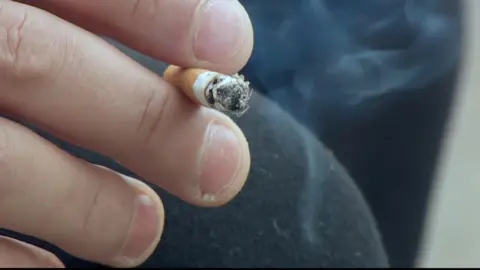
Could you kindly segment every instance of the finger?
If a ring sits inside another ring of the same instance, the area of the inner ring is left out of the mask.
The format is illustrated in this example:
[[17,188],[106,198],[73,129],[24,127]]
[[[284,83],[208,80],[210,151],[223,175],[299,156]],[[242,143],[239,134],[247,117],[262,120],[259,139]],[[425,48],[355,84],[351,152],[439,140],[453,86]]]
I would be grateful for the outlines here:
[[250,167],[250,159],[248,145],[241,131],[230,118],[214,110],[197,108],[180,91],[173,88],[156,75],[150,72],[125,56],[103,40],[35,8],[12,2],[2,3],[2,15],[0,19],[0,27],[6,29],[7,37],[0,40],[0,63],[0,107],[39,125],[68,141],[111,157],[148,180],[189,202],[200,205],[220,205],[230,200],[244,184]]
[[63,263],[51,253],[47,251],[26,243],[23,243],[11,238],[0,236],[0,267],[3,268],[64,268]]
[[160,200],[154,191],[138,181],[120,175],[112,171],[86,163],[67,154],[42,138],[24,127],[0,117],[0,227],[39,238],[54,244],[74,256],[112,266],[123,267],[136,266],[150,256],[159,240],[163,227],[163,208]]
[[61,1],[57,0],[37,1],[26,1],[50,11],[80,26],[99,34],[109,36],[118,40],[133,48],[169,63],[187,67],[201,67],[227,73],[235,73],[245,65],[251,55],[253,44],[253,32],[249,16],[241,4],[236,0],[189,0],[185,1],[171,0],[130,0],[116,1],[112,0],[100,1]]

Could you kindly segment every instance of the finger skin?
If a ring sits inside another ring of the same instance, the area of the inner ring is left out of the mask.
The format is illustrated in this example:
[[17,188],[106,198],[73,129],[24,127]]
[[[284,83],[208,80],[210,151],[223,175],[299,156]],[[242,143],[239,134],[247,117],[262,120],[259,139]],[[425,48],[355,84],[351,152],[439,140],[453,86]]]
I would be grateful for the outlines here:
[[135,49],[165,62],[185,67],[199,67],[230,74],[237,72],[243,67],[251,56],[253,45],[253,29],[249,16],[241,4],[236,0],[129,0],[116,1],[112,0],[94,1],[73,0],[69,1],[54,0],[40,1],[33,0],[25,2],[45,9],[82,27],[95,33],[111,37]]
[[[80,258],[112,266],[132,267],[139,264],[148,258],[159,240],[163,227],[163,207],[160,200],[154,191],[132,179],[126,181],[117,173],[91,165],[69,155],[26,128],[0,117],[0,227],[45,240]],[[142,204],[147,197],[149,199],[148,204]]]
[[[247,178],[250,166],[250,156],[247,142],[242,132],[230,118],[214,110],[199,107],[193,104],[178,90],[169,85],[156,75],[142,67],[99,38],[83,30],[38,9],[13,2],[2,3],[2,15],[0,19],[0,29],[4,36],[0,36],[0,85],[0,107],[41,127],[72,143],[111,157],[136,173],[190,203],[207,206],[216,206],[226,203],[238,193]],[[207,132],[207,127],[212,127],[211,132]]]
[[63,263],[53,254],[47,251],[26,243],[23,243],[17,240],[8,237],[0,236],[0,267],[3,268],[64,268]]

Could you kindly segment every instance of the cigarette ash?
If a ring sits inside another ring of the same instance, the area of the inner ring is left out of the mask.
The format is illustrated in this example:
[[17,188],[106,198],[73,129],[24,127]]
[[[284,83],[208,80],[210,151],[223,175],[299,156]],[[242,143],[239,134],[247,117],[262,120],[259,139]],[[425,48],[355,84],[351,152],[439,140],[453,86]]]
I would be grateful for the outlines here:
[[253,92],[248,81],[245,81],[244,76],[236,74],[232,76],[230,76],[219,74],[210,82],[206,89],[205,98],[211,107],[226,113],[231,113],[239,117],[243,115],[249,108],[248,102]]

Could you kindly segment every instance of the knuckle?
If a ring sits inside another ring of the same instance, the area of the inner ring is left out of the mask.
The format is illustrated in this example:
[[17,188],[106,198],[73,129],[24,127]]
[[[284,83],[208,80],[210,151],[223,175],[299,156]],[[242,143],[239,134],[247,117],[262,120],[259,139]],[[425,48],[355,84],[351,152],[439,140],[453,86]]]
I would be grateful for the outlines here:
[[95,233],[95,229],[97,224],[95,224],[98,218],[98,212],[101,196],[103,192],[103,185],[100,183],[98,183],[93,193],[91,193],[91,196],[86,203],[85,211],[82,216],[83,220],[81,230],[84,235],[90,235]]
[[143,145],[148,147],[151,143],[152,138],[157,138],[161,135],[161,131],[164,125],[165,120],[168,113],[168,108],[170,105],[172,97],[171,91],[158,91],[158,89],[151,89],[144,99],[143,104],[143,112],[138,122],[137,133],[136,135],[143,141]]
[[[126,231],[125,227],[129,225],[123,224],[121,217],[117,220],[111,220],[112,216],[105,211],[113,211],[122,216],[120,212],[111,209],[113,196],[111,190],[112,186],[108,184],[108,181],[95,181],[83,186],[85,192],[78,192],[79,186],[73,187],[71,191],[64,195],[71,194],[67,200],[71,201],[72,209],[77,211],[78,218],[78,224],[73,231],[74,235],[84,235],[83,239],[74,240],[78,245],[93,244],[96,246],[95,250],[84,250],[82,255],[88,258],[96,259],[107,258],[113,256],[120,246],[123,238],[122,232]],[[105,231],[105,223],[106,219],[112,222],[120,222],[115,225],[123,229],[115,230]]]
[[[136,193],[126,183],[118,182],[118,178],[107,177],[106,169],[98,175],[100,178],[81,185],[72,185],[71,196],[67,199],[71,202],[68,211],[74,210],[78,219],[78,223],[72,231],[72,236],[83,235],[84,239],[74,240],[78,244],[83,245],[88,244],[92,244],[96,247],[95,250],[84,251],[82,255],[89,259],[99,260],[110,258],[116,254],[123,245],[125,238],[129,231],[130,226],[134,213],[134,200]],[[110,222],[115,223],[115,228],[111,228]]]
[[45,27],[40,26],[32,21],[31,10],[27,9],[28,8],[11,10],[3,6],[0,18],[0,70],[10,78],[18,80],[46,79],[50,77],[55,77],[63,67],[68,53],[68,44],[67,40],[57,33],[53,36],[46,31],[52,31]]
[[158,15],[157,10],[159,9],[159,5],[161,1],[151,0],[134,0],[133,3],[130,17],[132,21],[142,20],[143,21],[150,21],[154,19],[156,14]]

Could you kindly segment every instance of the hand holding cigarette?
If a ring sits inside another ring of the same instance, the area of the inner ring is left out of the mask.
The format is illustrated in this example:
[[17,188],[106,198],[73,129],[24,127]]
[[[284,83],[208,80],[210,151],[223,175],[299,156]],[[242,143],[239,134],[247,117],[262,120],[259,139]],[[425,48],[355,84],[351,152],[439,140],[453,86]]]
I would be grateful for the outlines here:
[[236,74],[231,76],[212,71],[195,68],[182,68],[177,66],[171,65],[164,71],[164,79],[168,82],[178,87],[193,101],[203,106],[216,109],[227,114],[235,114],[237,117],[243,115],[249,108],[248,102],[252,94],[252,90],[249,82],[245,81],[244,76]]
[[[187,67],[191,66],[233,74],[247,62],[252,50],[253,34],[248,15],[237,0],[144,1],[25,0],[21,1],[1,1],[0,28],[7,29],[0,40],[0,70],[0,96],[2,115],[14,115],[36,131],[49,131],[57,136],[43,138],[33,130],[0,116],[0,150],[2,154],[0,181],[2,196],[0,203],[0,227],[44,240],[78,258],[114,267],[125,268],[135,267],[152,255],[162,234],[165,214],[158,192],[139,180],[87,162],[78,157],[92,157],[95,162],[117,168],[106,156],[127,168],[136,175],[186,202],[199,206],[214,207],[227,203],[240,191],[246,180],[250,167],[250,151],[244,134],[232,119],[214,110],[202,110],[198,113],[191,113],[191,102],[155,74],[143,67],[99,36],[108,37],[149,57]],[[0,268],[42,268],[63,267],[63,263],[53,254],[44,249],[0,235]],[[237,107],[224,100],[217,105],[239,112],[246,108],[242,102]],[[214,98],[218,98],[222,91],[212,92]],[[58,138],[66,142],[58,146]],[[82,151],[74,145],[91,151]]]

